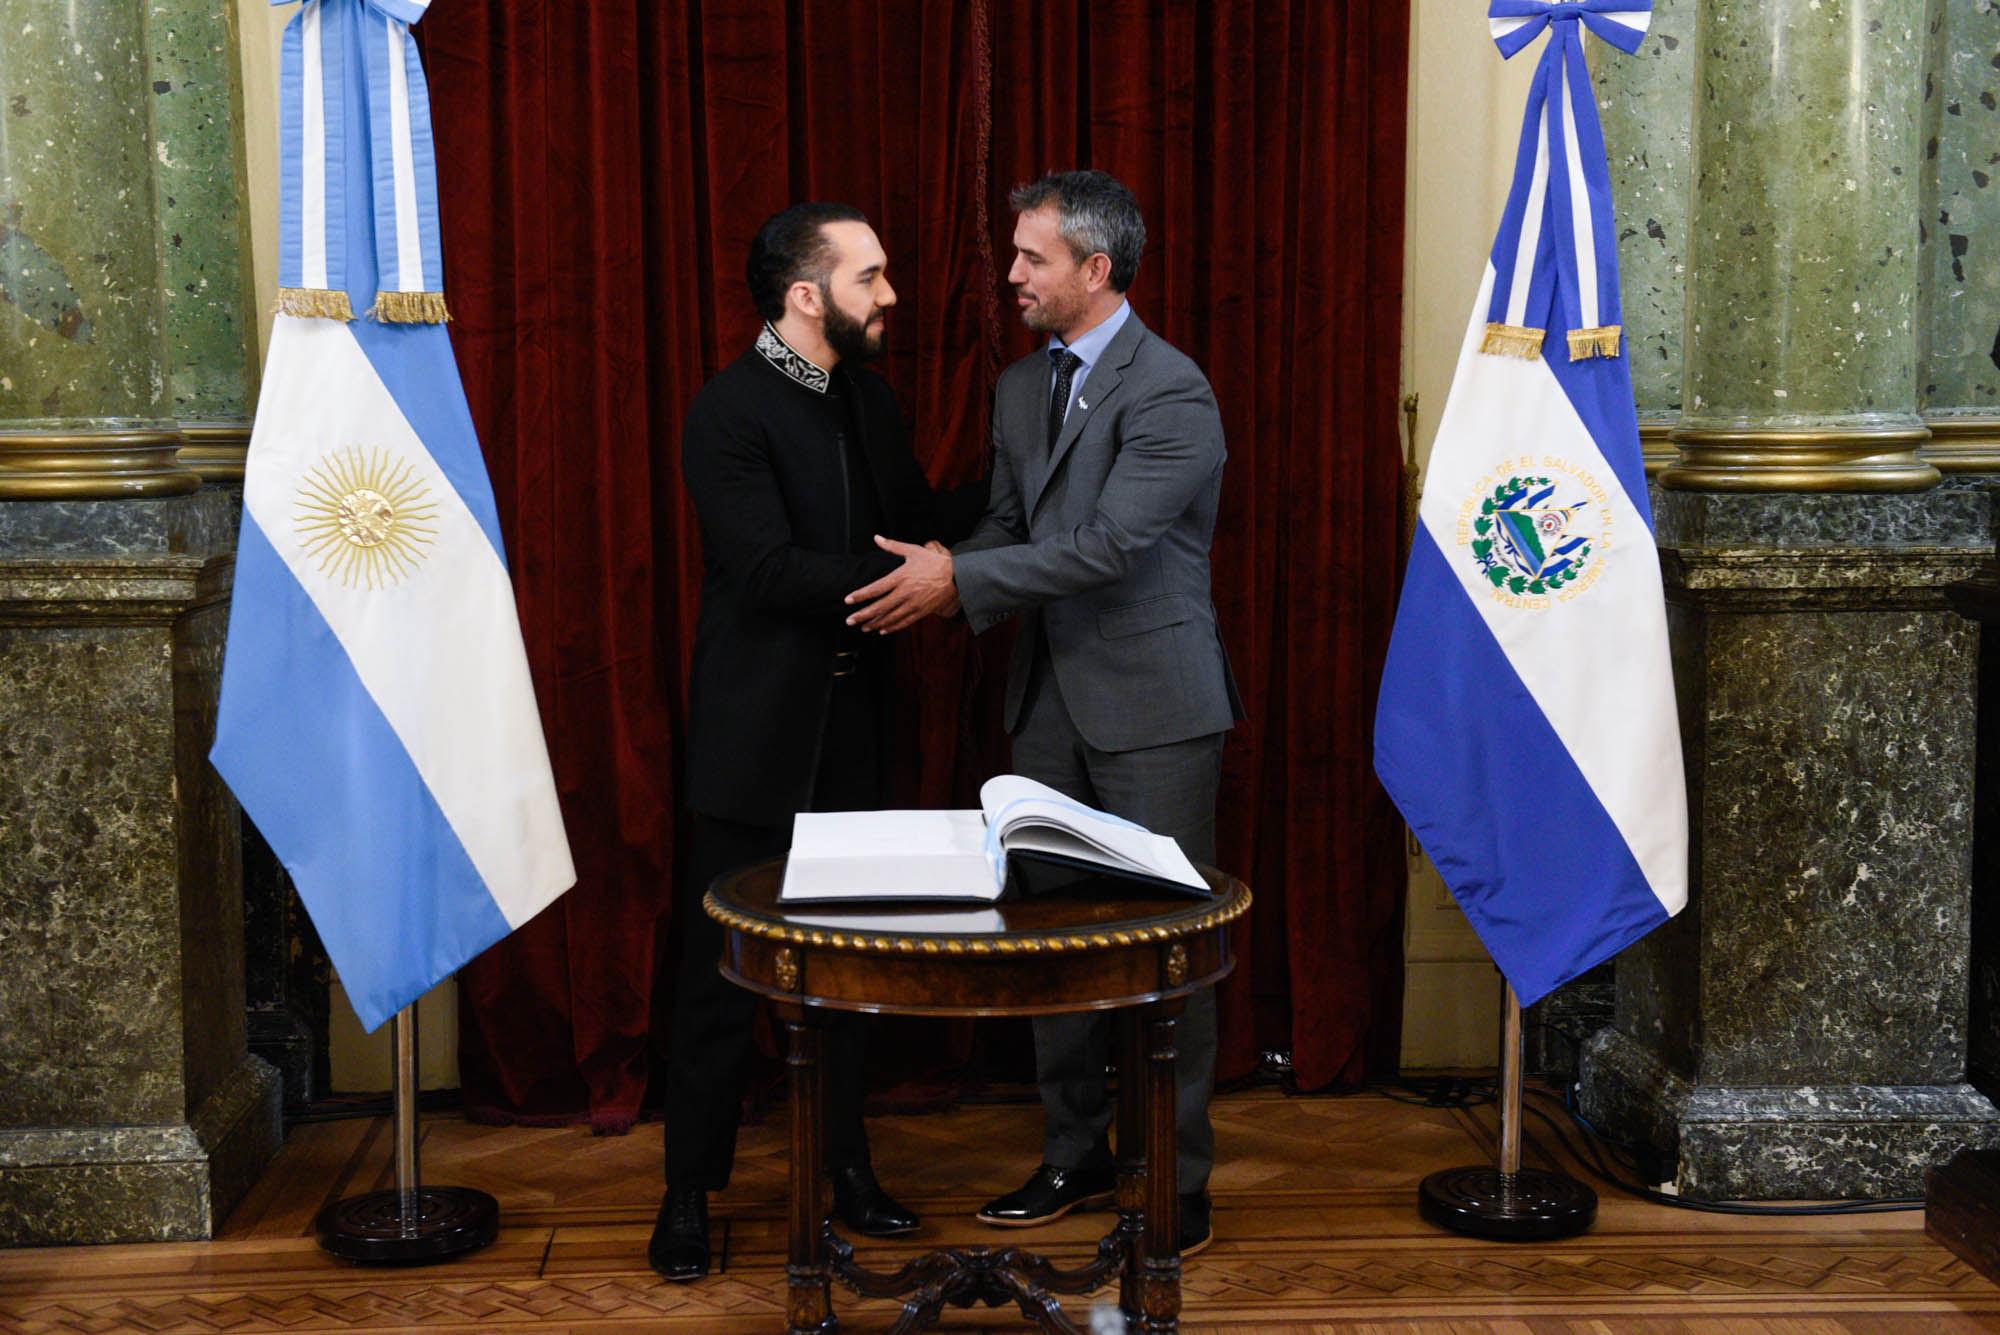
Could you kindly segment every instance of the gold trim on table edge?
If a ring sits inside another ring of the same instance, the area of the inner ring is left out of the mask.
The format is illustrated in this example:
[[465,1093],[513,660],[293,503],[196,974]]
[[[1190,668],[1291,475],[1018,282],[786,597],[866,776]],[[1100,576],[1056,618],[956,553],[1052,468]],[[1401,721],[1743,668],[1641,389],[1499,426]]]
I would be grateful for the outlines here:
[[949,956],[1001,956],[1047,954],[1136,946],[1195,935],[1240,918],[1252,904],[1252,894],[1246,885],[1242,894],[1207,910],[1192,921],[1181,920],[1178,925],[1101,932],[989,937],[885,936],[795,927],[777,923],[722,906],[711,891],[704,896],[703,911],[722,925],[760,939],[802,945],[912,955]]

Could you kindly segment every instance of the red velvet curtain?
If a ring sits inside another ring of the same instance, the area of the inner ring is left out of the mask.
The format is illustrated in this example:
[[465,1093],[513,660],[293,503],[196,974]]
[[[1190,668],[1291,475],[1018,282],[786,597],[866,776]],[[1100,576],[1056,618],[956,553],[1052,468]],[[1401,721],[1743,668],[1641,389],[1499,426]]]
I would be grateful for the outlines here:
[[[876,220],[899,294],[886,362],[929,476],[947,486],[985,471],[990,392],[997,369],[1035,344],[996,300],[1011,237],[1010,186],[1055,168],[1097,165],[1131,185],[1149,221],[1150,242],[1130,299],[1145,320],[1209,371],[1231,449],[1215,552],[1215,600],[1250,715],[1226,750],[1220,855],[1258,894],[1224,998],[1223,1078],[1248,1073],[1260,1048],[1290,1047],[1301,1087],[1348,1083],[1394,1067],[1400,1017],[1401,830],[1368,768],[1374,692],[1393,610],[1402,516],[1398,422],[1408,11],[1354,0],[970,0],[453,0],[425,20],[457,354],[489,461],[580,883],[555,906],[461,972],[461,1076],[468,1110],[477,1117],[630,1126],[667,1019],[667,921],[677,837],[676,769],[700,573],[697,536],[677,471],[680,418],[693,393],[755,333],[740,273],[751,234],[764,217],[799,198],[845,199]],[[963,805],[979,779],[1007,765],[996,708],[1004,645],[935,623],[905,638],[904,799]]]

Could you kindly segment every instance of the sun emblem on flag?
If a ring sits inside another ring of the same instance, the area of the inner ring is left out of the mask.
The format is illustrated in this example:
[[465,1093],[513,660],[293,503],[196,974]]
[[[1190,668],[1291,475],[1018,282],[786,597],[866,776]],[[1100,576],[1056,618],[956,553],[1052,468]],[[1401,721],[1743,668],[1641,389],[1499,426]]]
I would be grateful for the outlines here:
[[436,538],[437,505],[428,499],[429,489],[413,465],[384,450],[350,446],[327,455],[308,471],[297,492],[294,516],[296,532],[307,557],[317,564],[322,574],[348,585],[375,589],[396,585],[418,568]]
[[1564,467],[1565,477],[1520,473],[1482,480],[1481,488],[1491,487],[1467,502],[1463,531],[1472,559],[1498,599],[1512,606],[1543,607],[1550,601],[1567,601],[1594,583],[1603,565],[1598,553],[1609,537],[1608,497],[1592,477]]

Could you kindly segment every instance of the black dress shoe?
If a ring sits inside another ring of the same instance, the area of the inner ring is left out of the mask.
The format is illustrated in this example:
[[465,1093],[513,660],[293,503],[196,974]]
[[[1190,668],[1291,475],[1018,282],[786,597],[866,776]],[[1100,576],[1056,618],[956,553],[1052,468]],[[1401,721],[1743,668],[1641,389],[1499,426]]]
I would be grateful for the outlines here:
[[831,1170],[835,1214],[854,1232],[870,1237],[892,1237],[916,1231],[920,1222],[915,1213],[891,1197],[880,1185],[869,1166],[860,1165]]
[[1189,1193],[1178,1196],[1177,1250],[1183,1259],[1199,1253],[1213,1241],[1210,1198],[1204,1193]]
[[709,1225],[706,1191],[696,1188],[669,1188],[665,1193],[648,1247],[648,1260],[653,1270],[666,1279],[685,1282],[707,1275],[710,1266]]
[[1114,1195],[1115,1173],[1112,1163],[1108,1158],[1088,1161],[1082,1167],[1067,1169],[1045,1163],[1039,1166],[1022,1187],[989,1203],[975,1215],[981,1222],[1001,1227],[1025,1227],[1052,1221],[1077,1208],[1088,1209],[1108,1204]]

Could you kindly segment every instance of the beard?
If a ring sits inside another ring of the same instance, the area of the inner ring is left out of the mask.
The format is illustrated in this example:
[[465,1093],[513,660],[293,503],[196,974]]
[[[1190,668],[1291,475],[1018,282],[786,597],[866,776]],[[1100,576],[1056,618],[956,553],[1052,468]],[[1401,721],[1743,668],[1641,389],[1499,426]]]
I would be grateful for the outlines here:
[[833,303],[830,294],[821,289],[826,308],[823,330],[825,340],[841,361],[858,364],[878,358],[884,350],[885,333],[870,333],[866,324],[851,317]]
[[1081,317],[1083,310],[1083,299],[1072,294],[1051,292],[1040,295],[1033,306],[1024,309],[1020,312],[1024,325],[1038,333],[1058,333],[1070,327]]

